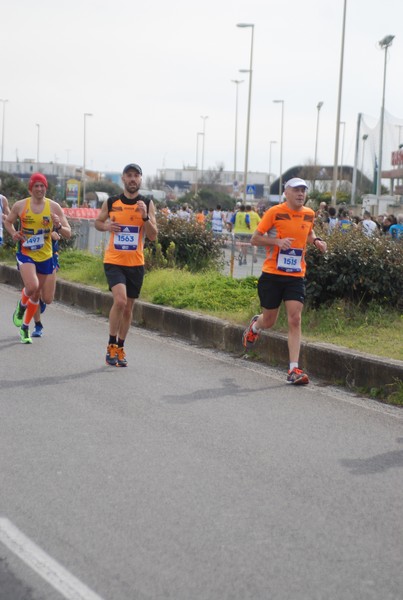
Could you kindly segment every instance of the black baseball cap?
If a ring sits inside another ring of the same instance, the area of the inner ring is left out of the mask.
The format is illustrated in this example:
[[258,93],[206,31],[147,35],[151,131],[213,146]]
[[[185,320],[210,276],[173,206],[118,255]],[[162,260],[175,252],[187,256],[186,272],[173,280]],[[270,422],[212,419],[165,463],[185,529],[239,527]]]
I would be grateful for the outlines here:
[[142,171],[141,167],[137,164],[133,163],[129,163],[131,164],[126,165],[124,169],[123,170],[123,174],[127,173],[128,171],[132,169],[136,171],[142,176]]

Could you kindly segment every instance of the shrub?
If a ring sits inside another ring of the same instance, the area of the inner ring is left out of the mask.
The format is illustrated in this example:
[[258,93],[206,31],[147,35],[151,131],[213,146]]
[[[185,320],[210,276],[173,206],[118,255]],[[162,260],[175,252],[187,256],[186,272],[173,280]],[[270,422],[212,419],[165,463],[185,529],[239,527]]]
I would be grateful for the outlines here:
[[176,266],[180,268],[187,268],[191,271],[194,272],[209,268],[221,268],[223,261],[223,254],[221,240],[213,236],[211,232],[206,230],[196,222],[191,221],[189,222],[179,218],[168,218],[163,215],[158,215],[157,219],[158,229],[158,242],[161,246],[164,256],[169,255],[169,248],[173,241],[174,247],[173,252]]
[[157,242],[153,244],[148,244],[144,249],[145,270],[148,271],[155,269],[168,268],[173,268],[175,265],[175,260],[174,256],[175,250],[175,244],[171,242],[166,251],[166,255],[163,254],[161,244]]
[[403,291],[403,244],[383,237],[367,237],[359,231],[355,230],[345,234],[337,232],[326,238],[328,245],[328,250],[327,254],[322,254],[310,245],[307,250],[306,256],[307,268],[307,298],[309,303],[315,307],[321,304],[330,302],[336,299],[344,299],[365,306],[374,301],[382,305],[387,305],[397,308],[402,307]]

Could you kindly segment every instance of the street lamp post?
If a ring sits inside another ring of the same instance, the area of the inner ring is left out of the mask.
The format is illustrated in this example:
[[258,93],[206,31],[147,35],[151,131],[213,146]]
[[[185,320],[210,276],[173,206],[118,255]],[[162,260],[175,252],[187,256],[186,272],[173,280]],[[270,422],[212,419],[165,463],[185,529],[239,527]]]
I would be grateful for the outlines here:
[[248,100],[247,123],[246,135],[245,152],[244,179],[244,187],[243,196],[244,204],[246,201],[247,184],[248,166],[249,143],[250,125],[251,102],[253,65],[253,53],[254,31],[254,24],[248,23],[238,23],[236,27],[245,28],[251,28],[251,37],[250,60],[250,65],[248,71],[244,70],[240,70],[240,72],[249,72],[249,83]]
[[275,100],[272,102],[276,103],[281,104],[281,123],[280,146],[280,166],[279,187],[279,201],[281,201],[283,190],[283,140],[284,118],[284,100]]
[[198,192],[198,172],[199,152],[199,138],[200,136],[204,136],[203,132],[197,132],[196,147],[196,174],[195,180],[196,178],[195,185],[195,198],[197,198]]
[[333,170],[332,192],[331,203],[334,207],[336,205],[338,171],[339,143],[340,123],[341,107],[343,72],[344,57],[345,27],[346,20],[347,0],[344,0],[343,17],[342,33],[341,52],[339,74],[338,99],[337,108],[336,127],[335,146]]
[[343,175],[343,170],[344,150],[345,130],[346,122],[342,121],[341,121],[339,126],[343,126],[343,131],[341,148],[340,171],[340,177],[339,179],[340,183],[339,188],[341,188]]
[[201,166],[201,180],[203,183],[204,173],[204,160],[205,140],[205,133],[206,119],[208,119],[208,116],[201,116],[201,118],[203,121],[203,133],[202,151]]
[[378,164],[377,183],[376,194],[378,198],[381,194],[382,161],[383,141],[384,118],[385,108],[385,98],[386,76],[387,54],[387,50],[391,45],[395,36],[391,35],[387,35],[379,43],[380,48],[385,50],[384,61],[383,87],[382,102],[381,110],[380,129],[379,153],[378,158]]
[[271,140],[270,142],[269,157],[269,165],[268,184],[268,194],[270,198],[271,184],[271,174],[272,154],[272,146],[278,142],[274,140]]
[[37,169],[39,169],[39,157],[40,139],[40,124],[36,123],[37,131],[37,150],[36,157]]
[[1,156],[1,171],[3,171],[4,155],[4,142],[5,122],[5,104],[9,101],[6,99],[0,99],[0,100],[3,104],[2,119],[2,135]]
[[[83,158],[83,164],[82,183],[82,187],[83,191],[82,196],[83,204],[85,200],[86,184],[86,118],[89,117],[93,116],[92,113],[84,113],[84,137]],[[78,198],[78,202],[79,204],[79,200]]]
[[363,142],[362,149],[362,154],[361,171],[360,184],[360,188],[361,196],[363,193],[363,189],[362,185],[363,179],[364,157],[365,151],[365,143],[368,138],[368,134],[364,134],[362,137]]
[[321,107],[325,104],[321,100],[317,105],[317,111],[316,132],[315,143],[314,164],[314,171],[313,186],[313,192],[315,189],[315,184],[317,165],[317,158],[318,142],[319,122],[319,118]]
[[234,152],[234,173],[233,180],[234,186],[237,179],[237,140],[238,118],[238,98],[239,84],[243,83],[244,80],[231,80],[232,82],[236,84],[236,93],[235,116],[235,129]]

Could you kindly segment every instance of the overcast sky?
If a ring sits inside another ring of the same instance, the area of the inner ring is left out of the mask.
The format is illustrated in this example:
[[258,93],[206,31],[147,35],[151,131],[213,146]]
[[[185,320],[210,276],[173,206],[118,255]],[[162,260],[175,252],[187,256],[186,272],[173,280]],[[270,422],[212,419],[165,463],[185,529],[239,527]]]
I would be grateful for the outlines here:
[[[63,3],[52,0],[3,0],[1,9],[0,62],[0,98],[8,100],[5,113],[4,160],[36,158],[38,130],[40,160],[83,164],[84,113],[94,114],[86,119],[87,167],[102,171],[119,170],[132,160],[142,165],[145,176],[153,176],[158,168],[178,168],[195,164],[197,132],[204,130],[202,116],[209,116],[205,121],[204,169],[222,164],[229,171],[234,167],[235,108],[236,86],[232,79],[245,79],[239,87],[238,127],[238,171],[244,168],[248,87],[248,73],[239,73],[239,69],[249,69],[251,29],[236,28],[237,22],[255,23],[249,164],[250,171],[268,171],[270,140],[279,142],[272,145],[272,172],[279,173],[281,105],[272,103],[275,98],[284,100],[283,168],[314,161],[318,101],[324,102],[319,118],[318,163],[333,164],[344,0],[202,0],[150,0],[141,3],[131,0],[73,0]],[[344,70],[341,121],[345,122],[344,146],[340,140],[344,163],[353,165],[357,116],[360,112],[376,121],[380,115],[385,54],[377,43],[389,33],[397,36],[388,52],[386,98],[386,109],[403,123],[403,2],[399,0],[347,0]],[[399,128],[393,125],[390,144],[384,151],[383,168],[390,167],[390,148],[397,146]]]

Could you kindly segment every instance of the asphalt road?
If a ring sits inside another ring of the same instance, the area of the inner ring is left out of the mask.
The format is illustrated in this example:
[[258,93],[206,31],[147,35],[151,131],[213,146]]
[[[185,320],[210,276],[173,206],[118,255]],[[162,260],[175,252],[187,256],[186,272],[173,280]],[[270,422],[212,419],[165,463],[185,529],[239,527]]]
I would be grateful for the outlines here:
[[44,314],[45,336],[30,345],[21,345],[11,318],[18,296],[17,290],[0,284],[0,600],[144,600],[157,599],[188,600],[401,600],[403,587],[403,415],[402,411],[314,383],[303,387],[286,386],[283,372],[136,328],[132,328],[127,344],[129,367],[121,370],[103,365],[108,328],[106,319],[58,304],[51,305]]

